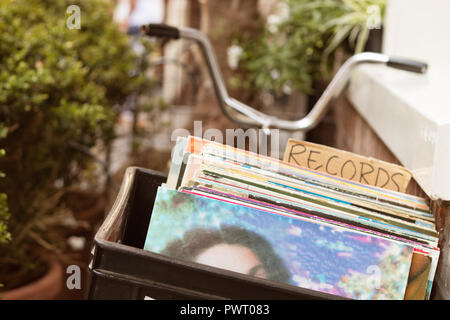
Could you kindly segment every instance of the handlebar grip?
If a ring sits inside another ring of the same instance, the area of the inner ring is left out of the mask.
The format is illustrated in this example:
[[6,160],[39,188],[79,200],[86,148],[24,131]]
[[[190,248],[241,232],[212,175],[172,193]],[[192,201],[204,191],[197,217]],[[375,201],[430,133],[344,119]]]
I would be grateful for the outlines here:
[[143,25],[141,28],[141,32],[147,36],[164,38],[171,39],[179,39],[180,37],[180,31],[178,28],[171,26],[163,24],[149,24],[147,25]]
[[390,57],[387,63],[387,65],[394,68],[417,73],[422,73],[422,74],[426,72],[428,68],[428,64],[421,62],[402,58]]

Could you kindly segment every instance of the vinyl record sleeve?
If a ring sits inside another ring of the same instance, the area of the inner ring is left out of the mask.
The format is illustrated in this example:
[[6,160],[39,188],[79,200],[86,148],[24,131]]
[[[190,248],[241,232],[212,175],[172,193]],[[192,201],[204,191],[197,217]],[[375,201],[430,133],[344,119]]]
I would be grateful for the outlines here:
[[[210,156],[206,157],[197,155],[191,155],[181,185],[185,185],[190,181],[197,177],[202,171],[206,169],[212,174],[233,180],[240,183],[245,183],[265,189],[269,192],[279,192],[285,195],[291,195],[305,201],[309,201],[319,205],[323,205],[344,210],[355,213],[363,212],[364,208],[359,207],[353,202],[344,201],[340,198],[336,199],[331,195],[310,188],[309,191],[304,192],[295,185],[289,182],[270,178],[243,166],[235,166],[230,162],[223,162],[216,158],[214,159]],[[416,220],[408,217],[410,221],[403,221],[400,216],[392,217],[378,214],[378,219],[391,224],[428,235],[427,239],[432,240],[436,239],[437,232],[422,225],[413,223]]]
[[187,138],[188,142],[184,152],[198,154],[211,154],[244,162],[262,167],[268,170],[278,171],[289,175],[293,175],[332,187],[338,186],[343,190],[347,190],[352,193],[356,193],[382,201],[389,202],[411,208],[418,211],[426,216],[433,217],[429,212],[429,207],[427,201],[423,198],[407,194],[372,186],[362,184],[346,179],[333,176],[307,168],[287,163],[280,160],[229,146],[191,136]]
[[[167,189],[159,187],[144,248],[143,249],[216,267],[319,291],[356,299],[403,299],[405,293],[414,247],[340,227],[280,214],[268,209],[263,209]],[[202,241],[201,234],[208,236],[215,234],[222,236],[227,233],[232,233],[232,238],[222,241]],[[265,249],[255,249],[263,242],[269,243]],[[256,234],[251,241],[249,234]]]
[[[404,299],[417,299],[421,295],[417,288],[408,290],[410,284],[416,288],[420,282],[422,288],[426,281],[426,289],[423,296],[428,299],[431,292],[431,288],[439,257],[439,249],[419,242],[394,235],[390,235],[384,231],[374,230],[374,228],[366,228],[366,226],[356,225],[349,225],[345,222],[340,222],[336,220],[321,219],[320,217],[300,211],[277,207],[275,208],[268,206],[266,202],[263,206],[260,202],[256,203],[249,199],[244,199],[231,195],[218,195],[217,192],[213,192],[206,190],[192,188],[188,188],[182,191],[190,193],[194,195],[210,197],[219,200],[227,202],[232,202],[236,204],[247,205],[254,208],[265,210],[271,210],[271,212],[284,215],[302,217],[309,221],[313,221],[317,223],[324,223],[335,226],[338,226],[359,232],[402,243],[413,247],[412,270],[408,278],[407,288]],[[418,258],[417,256],[425,256],[427,260]],[[421,270],[419,273],[417,270]]]

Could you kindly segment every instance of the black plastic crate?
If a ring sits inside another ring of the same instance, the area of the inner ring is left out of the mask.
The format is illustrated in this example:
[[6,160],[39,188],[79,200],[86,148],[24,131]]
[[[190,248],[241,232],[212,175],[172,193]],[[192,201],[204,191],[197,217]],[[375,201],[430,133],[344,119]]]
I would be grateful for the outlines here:
[[145,240],[158,187],[166,181],[166,176],[158,172],[135,167],[129,167],[126,172],[117,198],[109,214],[96,234],[92,251],[93,257],[90,266],[90,279],[88,299],[142,299],[146,298],[157,299],[343,299],[336,296],[293,286],[179,259],[174,258],[143,250]]

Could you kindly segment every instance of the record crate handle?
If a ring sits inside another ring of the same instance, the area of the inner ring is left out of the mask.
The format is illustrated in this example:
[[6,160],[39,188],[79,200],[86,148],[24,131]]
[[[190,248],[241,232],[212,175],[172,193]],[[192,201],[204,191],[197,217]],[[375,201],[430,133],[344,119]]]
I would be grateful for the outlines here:
[[229,96],[211,44],[207,36],[198,30],[185,27],[176,27],[163,24],[149,24],[141,27],[141,33],[146,36],[163,38],[168,40],[185,39],[195,41],[200,47],[207,64],[214,86],[215,91],[220,107],[225,115],[232,121],[237,124],[246,127],[260,127],[264,129],[276,128],[291,131],[307,131],[313,129],[320,121],[328,110],[331,100],[339,95],[345,87],[355,67],[362,64],[383,64],[390,67],[407,71],[422,74],[426,72],[428,68],[427,64],[422,62],[396,57],[391,57],[382,53],[366,52],[356,54],[349,58],[340,68],[316,103],[307,115],[300,119],[296,120],[285,120],[263,113]]

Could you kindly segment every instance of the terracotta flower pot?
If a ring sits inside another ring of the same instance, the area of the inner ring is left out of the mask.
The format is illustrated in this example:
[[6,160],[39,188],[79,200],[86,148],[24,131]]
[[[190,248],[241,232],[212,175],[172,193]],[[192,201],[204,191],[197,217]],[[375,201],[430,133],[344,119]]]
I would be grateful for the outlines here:
[[47,273],[40,278],[35,281],[21,287],[0,293],[0,299],[9,300],[50,300],[55,298],[61,290],[63,281],[63,271],[62,267],[60,263],[56,261],[51,261]]

